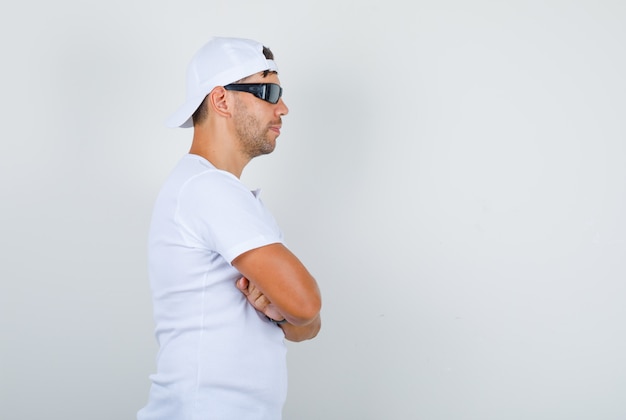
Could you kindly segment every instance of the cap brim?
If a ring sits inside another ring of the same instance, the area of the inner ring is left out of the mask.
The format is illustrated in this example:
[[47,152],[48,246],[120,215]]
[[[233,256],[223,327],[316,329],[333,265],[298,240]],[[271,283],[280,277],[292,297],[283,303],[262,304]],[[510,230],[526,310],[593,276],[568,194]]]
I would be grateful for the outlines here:
[[192,115],[198,108],[206,96],[197,96],[188,100],[174,113],[166,120],[166,126],[170,128],[174,128],[178,127],[183,128],[188,128],[193,127]]

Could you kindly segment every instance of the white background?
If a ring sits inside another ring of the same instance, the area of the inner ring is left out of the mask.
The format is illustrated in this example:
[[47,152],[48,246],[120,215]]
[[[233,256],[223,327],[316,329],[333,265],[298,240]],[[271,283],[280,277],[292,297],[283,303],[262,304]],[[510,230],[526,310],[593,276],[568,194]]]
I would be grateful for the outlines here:
[[190,144],[191,130],[164,128],[164,120],[183,101],[185,69],[193,53],[212,35],[249,37],[261,41],[274,50],[289,112],[275,153],[251,162],[242,179],[250,188],[263,187],[263,196],[284,230],[288,244],[317,277],[324,295],[323,330],[314,341],[289,345],[290,389],[285,410],[285,420],[354,419],[495,420],[508,419],[626,419],[626,78],[626,3],[619,1],[324,1],[121,1],[37,0],[4,6],[0,18],[1,211],[0,226],[0,419],[129,420],[145,404],[156,353],[146,266],[146,234],[153,202],[163,180]]

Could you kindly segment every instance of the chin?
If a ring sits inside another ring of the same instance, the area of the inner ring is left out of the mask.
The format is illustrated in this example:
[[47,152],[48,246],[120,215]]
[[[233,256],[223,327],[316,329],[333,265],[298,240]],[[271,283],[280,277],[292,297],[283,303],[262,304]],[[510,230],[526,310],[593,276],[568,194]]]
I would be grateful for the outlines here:
[[261,154],[269,154],[273,152],[275,150],[276,146],[276,141],[271,141],[273,142],[267,142],[262,149],[261,151],[260,149]]

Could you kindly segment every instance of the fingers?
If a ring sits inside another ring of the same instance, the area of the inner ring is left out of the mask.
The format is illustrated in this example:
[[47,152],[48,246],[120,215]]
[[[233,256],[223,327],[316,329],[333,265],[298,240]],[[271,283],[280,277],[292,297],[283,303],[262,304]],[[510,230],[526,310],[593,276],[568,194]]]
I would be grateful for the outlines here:
[[255,308],[262,312],[263,312],[270,303],[268,299],[264,296],[264,295],[260,294],[254,299],[253,305]]
[[236,286],[246,297],[249,302],[258,310],[262,312],[268,307],[271,303],[259,289],[245,277],[242,277],[236,281]]
[[257,310],[265,314],[271,318],[279,320],[285,318],[277,310],[263,293],[251,282],[246,277],[242,277],[236,281],[236,287],[243,293],[250,304]]
[[255,287],[253,283],[248,282],[247,293],[248,300],[254,305],[256,309],[263,310],[270,302],[261,291]]
[[244,277],[242,277],[236,281],[236,287],[246,295],[248,295],[249,291],[248,289],[250,284],[248,280]]
[[264,297],[260,291],[245,277],[242,277],[236,281],[236,286],[243,294],[247,296],[249,301],[253,303],[260,299]]

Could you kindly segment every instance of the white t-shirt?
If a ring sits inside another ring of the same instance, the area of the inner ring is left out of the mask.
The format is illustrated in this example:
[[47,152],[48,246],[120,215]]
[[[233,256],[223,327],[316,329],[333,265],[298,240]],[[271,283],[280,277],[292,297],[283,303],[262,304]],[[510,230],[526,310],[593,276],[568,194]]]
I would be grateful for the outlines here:
[[156,201],[149,234],[149,272],[158,345],[157,372],[150,377],[152,382],[148,404],[138,413],[138,420],[247,420],[280,420],[287,389],[286,350],[283,331],[251,306],[234,284],[241,275],[231,264],[232,260],[246,251],[269,244],[282,242],[282,234],[274,219],[258,197],[258,191],[250,192],[234,175],[216,168],[204,158],[190,154],[183,157],[164,185]]

